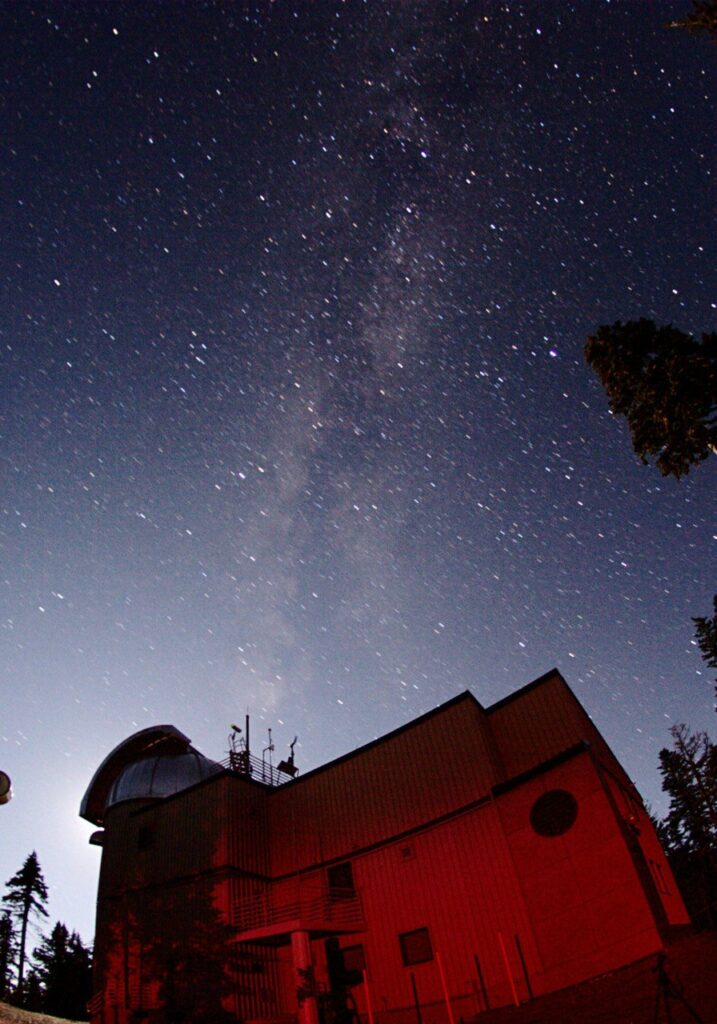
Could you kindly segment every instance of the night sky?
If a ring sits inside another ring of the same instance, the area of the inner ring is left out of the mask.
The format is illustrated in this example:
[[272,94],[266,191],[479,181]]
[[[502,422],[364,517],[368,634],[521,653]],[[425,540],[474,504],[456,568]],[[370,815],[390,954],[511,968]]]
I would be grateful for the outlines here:
[[715,329],[717,301],[715,141],[717,50],[708,40],[664,28],[689,2],[443,2],[51,3],[22,1],[0,8],[2,67],[0,311],[0,599],[2,691],[0,766],[13,777],[15,800],[0,810],[0,886],[36,848],[51,892],[50,914],[92,938],[98,852],[77,809],[94,769],[114,745],[139,728],[172,722],[208,756],[223,757],[230,723],[251,712],[253,749],[260,755],[271,726],[278,760],[298,733],[297,763],[305,771],[398,726],[468,688],[487,706],[557,665],[647,799],[664,811],[656,759],[675,721],[714,730],[712,675],[694,643],[691,616],[710,614],[717,564],[717,458],[678,482],[640,464],[581,353],[596,326],[643,315],[694,333]]

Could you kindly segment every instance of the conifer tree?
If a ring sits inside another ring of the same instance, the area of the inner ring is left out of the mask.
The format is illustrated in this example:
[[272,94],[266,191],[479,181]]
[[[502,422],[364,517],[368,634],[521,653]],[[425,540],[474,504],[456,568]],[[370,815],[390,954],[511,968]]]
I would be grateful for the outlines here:
[[[644,464],[652,457],[662,474],[679,478],[717,452],[717,332],[702,335],[701,342],[670,325],[659,327],[652,321],[642,318],[637,321],[617,322],[611,326],[601,326],[585,345],[585,358],[605,389],[612,413],[626,417],[635,451]],[[703,658],[710,667],[717,668],[717,598],[715,594],[713,618],[694,617],[695,635]],[[717,12],[717,0],[694,6]]]
[[668,22],[666,27],[683,29],[693,34],[700,34],[705,33],[712,37],[713,41],[717,44],[717,0],[693,0],[692,9],[684,18]]
[[671,801],[666,821],[671,834],[679,844],[695,850],[704,849],[717,853],[717,748],[704,732],[690,733],[686,725],[677,725],[670,730],[675,743],[672,750],[662,750],[660,754],[660,767],[663,777],[663,789],[670,795]]
[[706,617],[696,617],[692,620],[695,624],[695,635],[703,658],[709,667],[717,669],[717,594],[713,600],[713,614],[711,618]]
[[34,951],[37,972],[43,988],[42,1010],[49,1014],[76,1020],[86,1016],[85,1007],[91,995],[91,954],[76,932],[69,933],[66,926],[58,921],[50,933]]
[[651,456],[663,475],[673,475],[678,478],[717,451],[717,333],[703,334],[700,341],[670,325],[658,327],[653,321],[643,319],[600,327],[595,335],[589,338],[585,347],[585,358],[604,386],[612,413],[625,416],[630,430],[634,449],[645,464]]
[[16,931],[10,914],[7,910],[0,914],[0,999],[6,999],[11,992],[13,979],[13,967],[17,953]]
[[21,869],[6,883],[7,891],[3,901],[5,908],[18,920],[20,927],[20,935],[18,955],[17,982],[17,994],[19,1003],[23,1001],[23,988],[28,924],[33,916],[48,916],[45,907],[48,897],[48,892],[36,852],[34,850],[26,859]]
[[43,1011],[43,991],[39,975],[34,967],[30,967],[26,978],[24,982],[23,1003],[23,1007],[27,1010],[37,1013]]
[[659,831],[687,904],[696,924],[714,926],[717,922],[717,748],[705,733],[690,733],[686,725],[679,725],[671,730],[674,742],[673,749],[663,749],[660,753],[660,769],[663,777],[662,788],[670,797],[669,811]]

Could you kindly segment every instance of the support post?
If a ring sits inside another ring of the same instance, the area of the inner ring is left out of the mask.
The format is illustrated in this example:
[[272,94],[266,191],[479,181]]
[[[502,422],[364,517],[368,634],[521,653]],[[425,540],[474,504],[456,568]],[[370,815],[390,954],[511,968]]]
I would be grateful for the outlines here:
[[520,1004],[514,980],[512,974],[503,936],[501,932],[498,932],[497,934],[507,977],[511,990],[515,1006],[519,1006]]
[[309,934],[305,931],[296,931],[291,933],[291,942],[296,989],[299,1024],[319,1024],[316,989]]
[[436,950],[435,955],[443,992],[449,1023],[450,1024],[455,1024],[452,1008],[448,992],[441,954]]
[[522,967],[525,983],[530,1001],[534,998],[530,977],[520,941],[519,935],[516,933],[514,937],[516,946]]
[[368,1018],[368,1024],[374,1024],[374,1019],[370,991],[368,981],[367,971],[365,967],[362,972],[363,978],[363,982]]
[[480,984],[483,998],[485,1005],[485,1009],[488,1010],[491,1008],[487,993],[486,987],[478,956],[474,952],[474,961]]
[[413,994],[416,1012],[417,1024],[423,1024],[421,1009],[414,972],[410,972],[410,977]]

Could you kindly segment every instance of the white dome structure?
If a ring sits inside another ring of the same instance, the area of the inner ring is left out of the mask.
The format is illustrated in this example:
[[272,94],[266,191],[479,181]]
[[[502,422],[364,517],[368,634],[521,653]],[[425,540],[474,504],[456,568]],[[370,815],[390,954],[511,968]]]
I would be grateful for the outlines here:
[[191,746],[189,738],[171,725],[159,725],[137,732],[121,743],[106,757],[95,774],[82,800],[80,815],[98,826],[103,824],[106,810],[124,801],[133,800],[163,799],[189,788],[222,770],[222,766],[207,758]]
[[105,806],[105,810],[116,804],[126,800],[161,798],[165,798],[192,786],[213,774],[220,769],[217,765],[190,746],[185,753],[161,753],[135,761],[127,765],[116,778],[109,792]]

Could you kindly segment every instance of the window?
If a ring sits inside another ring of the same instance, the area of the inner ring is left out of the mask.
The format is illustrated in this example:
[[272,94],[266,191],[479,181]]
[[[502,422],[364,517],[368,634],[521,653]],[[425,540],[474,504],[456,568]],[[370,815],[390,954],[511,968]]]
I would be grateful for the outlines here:
[[355,889],[351,862],[343,862],[327,869],[327,879],[330,895],[334,898],[345,898],[355,896]]
[[433,952],[428,928],[425,927],[399,935],[399,940],[404,967],[433,960]]
[[363,971],[365,967],[364,947],[358,944],[341,948],[337,937],[333,936],[327,939],[325,944],[326,962],[330,991],[336,994],[350,987],[361,984],[363,980]]
[[355,972],[360,975],[366,967],[364,948],[362,944],[358,944],[353,946],[342,948],[342,954],[344,970],[347,974]]
[[555,789],[545,793],[536,800],[530,812],[530,823],[535,832],[542,837],[551,838],[563,835],[574,825],[578,814],[578,805],[574,796],[565,790]]
[[636,794],[619,782],[615,781],[616,788],[623,808],[622,815],[629,825],[639,833],[639,826],[641,806]]
[[151,827],[143,824],[139,829],[137,837],[137,847],[138,851],[143,851],[151,848],[153,845],[154,836]]
[[660,864],[649,858],[649,865],[658,890],[662,894],[667,895],[671,893]]

